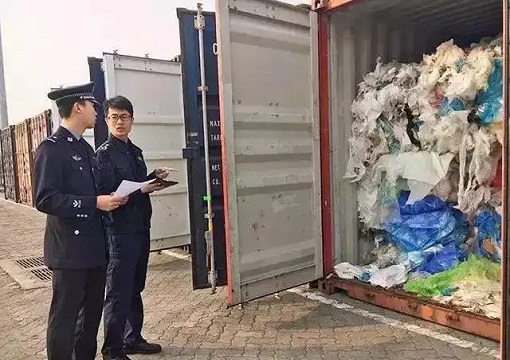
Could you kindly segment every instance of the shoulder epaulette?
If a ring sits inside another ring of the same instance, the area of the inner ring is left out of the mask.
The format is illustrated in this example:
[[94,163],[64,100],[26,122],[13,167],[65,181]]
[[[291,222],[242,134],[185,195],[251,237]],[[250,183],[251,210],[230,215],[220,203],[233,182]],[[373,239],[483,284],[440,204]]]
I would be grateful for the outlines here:
[[61,138],[57,135],[52,135],[45,139],[49,142],[53,143],[57,143]]

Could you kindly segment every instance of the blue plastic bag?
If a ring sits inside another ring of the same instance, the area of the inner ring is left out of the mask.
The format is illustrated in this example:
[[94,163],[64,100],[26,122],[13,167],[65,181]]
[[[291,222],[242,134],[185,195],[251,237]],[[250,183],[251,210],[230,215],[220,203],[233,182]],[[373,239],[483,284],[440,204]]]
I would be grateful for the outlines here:
[[500,59],[494,61],[494,68],[488,79],[488,85],[487,89],[480,92],[475,99],[475,104],[477,107],[476,114],[479,118],[480,125],[484,126],[488,126],[490,125],[501,117],[501,112],[503,104],[502,93],[503,93],[502,72],[502,63]]
[[434,274],[449,270],[457,266],[465,257],[464,253],[454,244],[450,244],[437,253],[431,253],[425,258],[423,263],[419,270],[430,274]]
[[485,257],[493,261],[497,262],[501,261],[500,253],[501,249],[501,217],[497,212],[485,210],[478,214],[475,220],[475,225],[478,231],[477,239],[478,241],[478,255]]
[[464,214],[457,210],[453,209],[453,205],[447,203],[435,196],[430,195],[421,200],[408,205],[406,203],[409,196],[409,192],[401,192],[399,199],[399,209],[393,212],[392,214],[384,225],[386,231],[390,234],[390,238],[393,243],[406,252],[423,251],[436,245],[440,245],[447,246],[451,244],[459,245],[463,243],[468,233],[468,224]]

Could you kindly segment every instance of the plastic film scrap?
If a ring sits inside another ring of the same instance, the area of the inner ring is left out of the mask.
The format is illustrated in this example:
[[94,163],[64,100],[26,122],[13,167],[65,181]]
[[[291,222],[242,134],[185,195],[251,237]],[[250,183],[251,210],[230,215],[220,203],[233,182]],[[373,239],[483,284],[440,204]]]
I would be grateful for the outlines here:
[[353,278],[386,288],[403,286],[406,291],[455,305],[491,317],[499,317],[500,293],[497,275],[501,253],[501,154],[502,132],[502,41],[501,37],[494,39],[487,38],[463,50],[451,40],[439,45],[434,53],[424,55],[421,62],[405,64],[394,61],[384,64],[379,58],[373,72],[365,75],[352,106],[352,135],[349,141],[349,158],[344,177],[346,181],[356,184],[359,219],[364,231],[379,233],[373,254],[375,260],[368,265],[360,266],[344,263],[338,264],[335,270],[340,277]]

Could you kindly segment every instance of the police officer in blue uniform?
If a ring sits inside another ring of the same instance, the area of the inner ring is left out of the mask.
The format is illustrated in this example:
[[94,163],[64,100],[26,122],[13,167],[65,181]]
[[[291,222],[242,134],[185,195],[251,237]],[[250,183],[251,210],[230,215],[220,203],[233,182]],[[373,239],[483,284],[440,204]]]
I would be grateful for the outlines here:
[[47,215],[47,219],[44,237],[44,262],[52,271],[53,294],[49,314],[47,333],[47,360],[94,360],[97,348],[97,334],[103,307],[107,257],[105,231],[102,221],[102,211],[111,211],[123,205],[128,200],[110,195],[98,196],[97,185],[99,181],[97,168],[93,148],[81,137],[85,130],[94,127],[97,115],[95,109],[96,101],[92,93],[94,84],[90,83],[56,90],[49,93],[48,97],[55,101],[63,122],[53,135],[44,140],[36,150],[34,168],[34,188],[36,208]]
[[[145,285],[150,245],[150,228],[152,209],[149,194],[162,188],[158,183],[150,184],[130,195],[126,205],[109,213],[106,222],[110,257],[108,266],[104,318],[105,337],[102,352],[104,359],[127,360],[127,354],[153,354],[161,351],[161,345],[148,343],[141,335],[143,320],[143,305],[141,295]],[[127,98],[120,96],[105,101],[105,116],[111,136],[96,152],[101,179],[101,192],[108,193],[115,190],[123,180],[141,182],[158,178],[163,179],[168,176],[168,170],[158,169],[148,175],[146,166],[141,149],[132,143],[128,136],[133,122],[133,106]]]

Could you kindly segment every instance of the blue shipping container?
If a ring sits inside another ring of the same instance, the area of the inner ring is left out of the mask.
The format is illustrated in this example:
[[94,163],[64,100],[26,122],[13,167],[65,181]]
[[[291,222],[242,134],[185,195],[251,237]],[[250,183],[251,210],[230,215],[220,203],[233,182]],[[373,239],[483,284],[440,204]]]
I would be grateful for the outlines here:
[[103,106],[106,99],[106,95],[104,73],[102,69],[102,58],[88,57],[89,73],[90,81],[95,81],[93,93],[99,104],[96,108],[97,114],[97,121],[94,130],[94,143],[96,149],[106,141],[108,137],[108,129],[104,117],[104,110]]
[[[192,271],[193,285],[194,289],[210,287],[208,279],[206,244],[204,235],[207,228],[207,221],[204,216],[207,211],[207,205],[203,198],[206,193],[205,167],[202,114],[202,104],[201,93],[198,89],[201,84],[200,79],[200,68],[198,32],[194,25],[195,11],[179,8],[177,14],[179,20],[181,51],[181,61],[183,85],[183,93],[186,141],[187,148],[183,150],[184,155],[188,162],[188,179],[191,235]],[[215,14],[211,12],[204,12],[205,22],[204,43],[207,95],[207,105],[212,197],[214,217],[214,244],[218,286],[226,285],[226,255],[223,204],[223,198],[221,164],[221,147],[219,101],[217,57],[214,52],[216,41]]]

